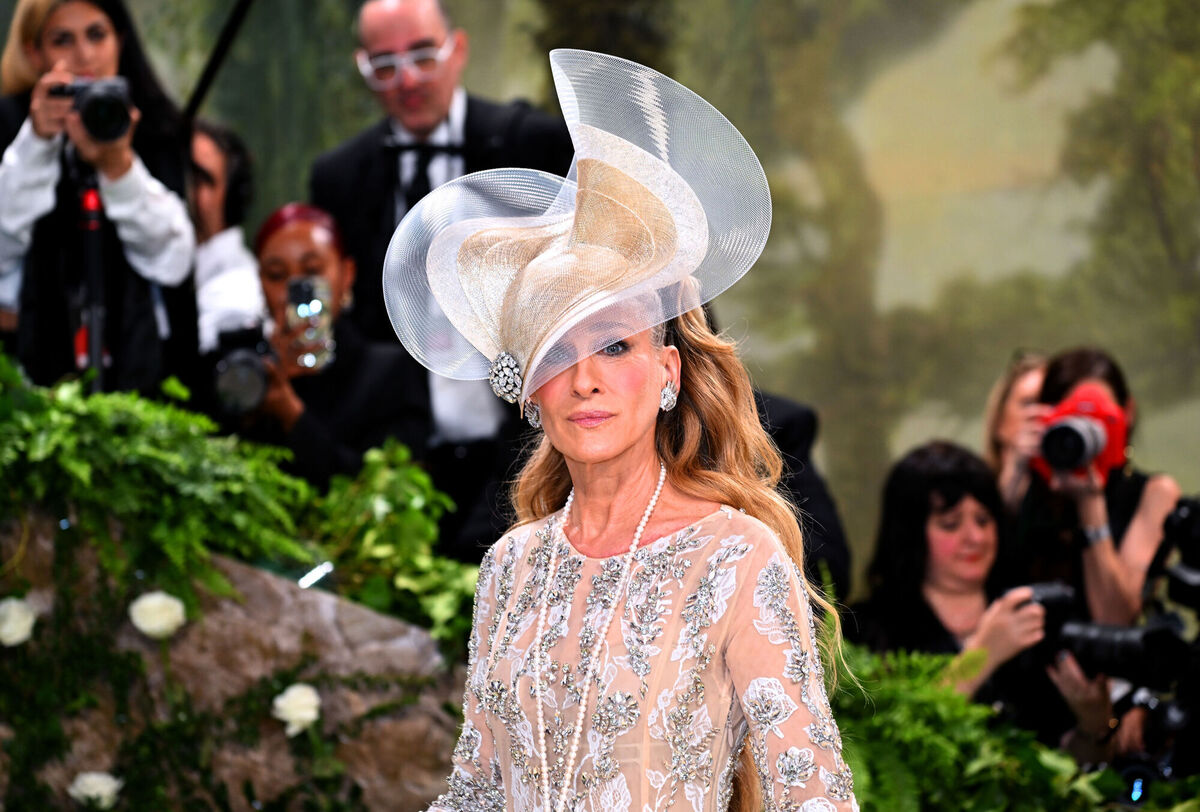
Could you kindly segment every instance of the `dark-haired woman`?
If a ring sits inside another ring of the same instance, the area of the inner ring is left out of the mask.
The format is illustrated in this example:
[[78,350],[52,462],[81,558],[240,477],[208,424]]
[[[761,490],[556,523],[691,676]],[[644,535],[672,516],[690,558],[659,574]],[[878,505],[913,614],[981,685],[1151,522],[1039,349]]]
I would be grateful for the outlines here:
[[[294,456],[284,466],[319,488],[326,488],[332,475],[355,475],[362,466],[363,452],[393,437],[420,453],[430,425],[417,393],[405,390],[403,382],[412,379],[402,371],[413,361],[397,346],[368,341],[350,321],[340,318],[350,302],[355,274],[355,261],[345,254],[340,233],[334,219],[324,211],[302,203],[288,203],[270,214],[254,239],[261,284],[272,326],[271,341],[275,357],[267,363],[270,379],[263,403],[239,430],[245,437],[289,448]],[[303,279],[318,280],[324,295],[322,307],[333,330],[331,335],[310,329],[312,324],[288,319],[289,284]]]
[[1043,638],[1044,609],[1029,602],[1031,591],[1020,587],[1004,594],[991,577],[997,553],[1000,500],[991,471],[983,461],[965,449],[948,442],[934,441],[912,450],[894,465],[887,479],[875,551],[868,573],[871,589],[870,600],[854,608],[854,621],[847,621],[847,635],[879,651],[904,650],[951,654],[976,647],[987,652],[986,663],[977,677],[958,687],[971,696],[1005,663]]
[[980,671],[955,687],[978,701],[1000,704],[1009,720],[1038,732],[1048,744],[1066,743],[1076,755],[1087,761],[1101,758],[1112,713],[1103,677],[1087,678],[1069,653],[1045,669],[1030,649],[1044,638],[1045,610],[1031,600],[1033,594],[1028,585],[1005,590],[997,581],[993,566],[998,551],[1001,502],[990,467],[976,455],[952,443],[934,440],[911,451],[895,464],[886,482],[875,554],[868,572],[872,590],[870,600],[853,608],[853,618],[846,621],[847,636],[880,651],[901,650],[951,654],[975,649],[986,654]]
[[[184,373],[195,353],[195,306],[188,280],[195,240],[183,199],[185,165],[180,116],[150,68],[128,12],[121,0],[18,0],[0,69],[4,96],[0,101],[0,143],[4,150],[0,182],[0,328],[17,332],[17,354],[34,382],[47,384],[87,364],[87,338],[84,240],[80,238],[81,204],[96,199],[84,192],[93,182],[98,193],[104,290],[105,326],[103,339],[105,388],[153,391],[166,373]],[[78,80],[96,80],[119,76],[127,79],[131,104],[129,130],[110,140],[99,141],[88,132],[70,98],[50,91]]]
[[[1076,588],[1081,613],[1098,622],[1121,625],[1130,624],[1140,615],[1147,571],[1163,539],[1163,522],[1180,497],[1180,487],[1169,475],[1146,475],[1129,464],[1103,473],[1092,462],[1085,472],[1055,472],[1049,480],[1034,476],[1021,500],[1013,544],[1004,564],[1011,577],[1026,581],[1059,580]],[[1059,353],[1048,361],[1038,401],[1047,406],[1057,406],[1086,384],[1097,384],[1124,412],[1131,437],[1136,416],[1134,400],[1123,373],[1111,355],[1097,348],[1083,347]]]

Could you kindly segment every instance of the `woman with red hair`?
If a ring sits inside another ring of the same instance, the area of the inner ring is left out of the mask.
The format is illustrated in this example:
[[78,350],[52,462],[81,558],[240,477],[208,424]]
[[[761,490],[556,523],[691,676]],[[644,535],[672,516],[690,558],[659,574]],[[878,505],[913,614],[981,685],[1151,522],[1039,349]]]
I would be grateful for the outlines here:
[[334,474],[354,475],[361,466],[362,454],[391,436],[419,451],[428,433],[428,418],[418,398],[398,385],[407,378],[401,367],[414,363],[400,347],[370,342],[343,315],[351,305],[355,262],[345,254],[340,233],[330,214],[306,204],[289,202],[272,213],[261,226],[254,243],[267,310],[271,356],[265,360],[267,387],[260,404],[241,420],[238,431],[249,438],[290,448],[294,458],[284,466],[322,489]]

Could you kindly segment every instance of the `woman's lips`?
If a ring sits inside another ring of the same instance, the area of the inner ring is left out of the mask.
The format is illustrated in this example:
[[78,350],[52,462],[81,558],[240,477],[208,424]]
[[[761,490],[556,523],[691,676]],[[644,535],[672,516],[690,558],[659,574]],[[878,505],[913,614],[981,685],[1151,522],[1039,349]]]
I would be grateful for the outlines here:
[[611,413],[600,411],[575,412],[568,418],[570,422],[585,428],[589,428],[594,427],[602,423],[611,417]]

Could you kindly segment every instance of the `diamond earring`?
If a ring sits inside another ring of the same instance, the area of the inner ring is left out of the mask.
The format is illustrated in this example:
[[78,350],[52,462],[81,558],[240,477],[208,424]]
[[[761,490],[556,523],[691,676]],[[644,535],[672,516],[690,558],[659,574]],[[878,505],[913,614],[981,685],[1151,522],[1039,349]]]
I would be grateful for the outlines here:
[[660,403],[660,410],[664,412],[670,412],[676,406],[677,400],[677,393],[672,383],[668,382],[661,390]]
[[525,407],[525,416],[526,420],[531,427],[535,429],[540,429],[542,425],[541,421],[540,408],[537,404],[531,401],[527,401]]

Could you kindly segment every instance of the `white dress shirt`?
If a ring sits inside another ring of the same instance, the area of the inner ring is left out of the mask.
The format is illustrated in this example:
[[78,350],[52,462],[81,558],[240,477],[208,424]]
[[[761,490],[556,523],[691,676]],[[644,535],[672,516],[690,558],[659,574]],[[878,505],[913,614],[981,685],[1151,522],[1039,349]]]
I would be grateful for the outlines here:
[[[486,380],[456,380],[431,372],[428,377],[435,431],[429,445],[471,442],[495,437],[505,417],[503,405]],[[464,140],[467,99],[465,90],[460,87],[455,90],[447,118],[424,141],[431,145],[462,145]],[[428,171],[431,190],[464,174],[464,156],[437,152],[431,158]],[[399,222],[406,210],[404,190],[411,183],[419,156],[413,151],[403,151],[399,154],[401,183],[396,192],[396,209]],[[392,129],[395,140],[402,144],[415,142],[414,137],[393,120]],[[440,338],[445,342],[461,346],[467,342],[455,330]]]
[[226,229],[196,247],[195,282],[199,322],[200,352],[206,353],[216,349],[219,333],[225,330],[235,330],[261,324],[265,318],[265,302],[259,277],[256,257],[246,248],[242,227],[237,226]]

